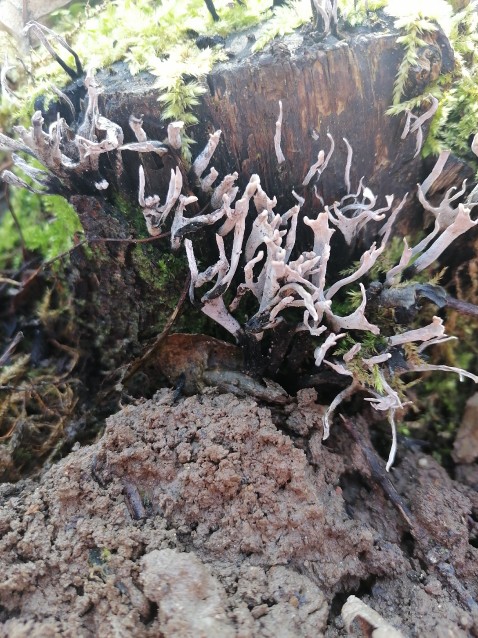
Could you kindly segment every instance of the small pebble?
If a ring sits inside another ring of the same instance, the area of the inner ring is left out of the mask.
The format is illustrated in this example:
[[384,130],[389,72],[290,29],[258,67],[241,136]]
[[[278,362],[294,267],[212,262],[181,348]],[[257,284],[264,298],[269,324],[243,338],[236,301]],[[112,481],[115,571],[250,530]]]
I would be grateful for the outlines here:
[[442,587],[440,582],[435,578],[430,578],[428,582],[426,584],[424,588],[427,593],[431,595],[435,596],[439,595],[442,591]]
[[269,609],[267,604],[263,604],[253,608],[251,611],[251,614],[256,620],[268,614],[268,609]]

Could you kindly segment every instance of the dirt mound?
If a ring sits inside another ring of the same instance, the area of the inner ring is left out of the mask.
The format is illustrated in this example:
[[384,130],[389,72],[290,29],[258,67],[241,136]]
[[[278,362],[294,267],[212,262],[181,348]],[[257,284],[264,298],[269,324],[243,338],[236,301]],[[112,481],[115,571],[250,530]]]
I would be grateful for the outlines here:
[[428,539],[415,544],[406,523],[374,483],[361,450],[340,427],[336,427],[327,448],[321,443],[320,410],[313,391],[300,392],[298,405],[274,415],[251,400],[212,392],[173,403],[172,392],[163,389],[152,400],[127,408],[109,419],[104,436],[97,444],[78,450],[44,474],[40,482],[0,486],[0,636],[95,636],[296,637],[345,635],[339,611],[348,594],[355,593],[407,635],[467,636],[478,630],[476,609],[477,551],[470,543],[468,524],[473,511],[472,490],[452,481],[433,459],[408,452],[394,473],[394,480]]

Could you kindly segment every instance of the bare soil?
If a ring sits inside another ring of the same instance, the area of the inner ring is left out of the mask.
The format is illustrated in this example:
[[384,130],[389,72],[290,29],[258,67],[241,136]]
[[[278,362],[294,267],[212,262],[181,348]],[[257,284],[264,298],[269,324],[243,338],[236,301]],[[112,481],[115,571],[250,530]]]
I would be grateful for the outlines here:
[[166,637],[335,637],[347,635],[339,612],[349,593],[357,595],[407,636],[465,637],[478,635],[478,567],[476,542],[477,492],[463,483],[454,481],[434,459],[414,450],[403,450],[390,478],[413,516],[413,529],[373,478],[362,449],[371,445],[365,420],[357,419],[356,426],[362,446],[337,422],[326,445],[321,440],[320,408],[313,390],[300,391],[297,405],[272,411],[251,400],[211,391],[174,402],[171,390],[161,390],[150,400],[126,408],[108,419],[106,431],[96,444],[77,449],[38,479],[0,486],[0,637],[162,636]]

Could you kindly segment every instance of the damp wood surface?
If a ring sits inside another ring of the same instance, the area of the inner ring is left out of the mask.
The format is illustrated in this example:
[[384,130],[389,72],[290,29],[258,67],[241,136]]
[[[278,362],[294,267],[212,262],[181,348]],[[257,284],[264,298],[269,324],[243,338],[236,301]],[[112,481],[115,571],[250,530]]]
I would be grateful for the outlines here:
[[[321,149],[327,153],[330,147],[327,132],[334,138],[335,150],[327,169],[321,177],[317,194],[329,203],[345,195],[344,176],[347,153],[344,137],[354,150],[351,174],[352,192],[362,177],[380,201],[392,193],[398,199],[407,192],[412,193],[427,173],[423,159],[414,156],[416,142],[413,136],[401,141],[405,117],[389,117],[385,112],[392,100],[394,78],[402,53],[395,34],[363,33],[339,41],[331,37],[318,43],[307,36],[288,36],[278,49],[274,44],[256,55],[250,52],[251,43],[245,39],[236,55],[214,68],[207,79],[208,90],[196,111],[199,122],[190,132],[194,138],[193,156],[199,152],[213,131],[220,129],[223,135],[212,161],[221,175],[238,171],[240,186],[244,186],[254,172],[259,174],[263,188],[270,197],[276,196],[283,211],[294,204],[293,189],[307,200],[300,214],[305,215],[317,209],[313,189],[302,187],[302,180]],[[139,344],[160,328],[164,310],[155,313],[154,298],[163,297],[158,282],[158,262],[169,249],[167,239],[147,248],[106,245],[100,250],[101,258],[90,264],[94,291],[81,287],[87,298],[91,312],[106,319],[110,333],[102,336],[106,349],[112,352],[106,367],[120,363],[123,355],[137,354]],[[143,116],[143,126],[150,139],[164,140],[166,131],[152,78],[144,73],[132,78],[120,63],[98,77],[105,90],[100,97],[100,111],[123,128],[126,144],[135,140],[128,123],[130,115]],[[73,200],[87,234],[122,238],[137,237],[143,222],[137,204],[139,158],[137,154],[125,151],[123,155],[124,169],[120,177],[111,170],[108,176],[125,205],[108,209],[94,197],[80,196]],[[146,195],[165,192],[173,164],[167,157],[164,163],[155,157],[147,157]],[[411,196],[398,221],[401,235],[421,229],[423,221]],[[286,161],[279,166],[274,150],[274,134],[280,99],[283,105],[282,146]],[[444,70],[452,64],[451,53],[443,36],[437,31],[436,40],[429,43],[441,51]],[[470,171],[463,164],[451,164],[453,180],[468,175]],[[298,246],[305,250],[310,241],[309,229],[299,228]],[[172,283],[165,294],[178,297],[179,289]],[[126,345],[113,352],[115,341]],[[124,298],[118,315],[118,296]],[[80,256],[81,268],[86,268],[86,261]],[[206,243],[201,249],[205,255],[209,249]],[[117,315],[116,321],[109,322],[108,317]],[[78,86],[70,89],[76,95]]]

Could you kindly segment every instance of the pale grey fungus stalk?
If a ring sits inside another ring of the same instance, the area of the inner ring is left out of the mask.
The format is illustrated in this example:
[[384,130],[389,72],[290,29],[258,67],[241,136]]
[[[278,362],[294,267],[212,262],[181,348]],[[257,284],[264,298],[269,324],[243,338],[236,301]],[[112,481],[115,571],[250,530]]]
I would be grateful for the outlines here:
[[337,12],[337,0],[313,0],[314,5],[316,9],[321,16],[324,22],[324,33],[326,34],[330,33],[332,25],[336,26],[338,17]]
[[405,194],[399,204],[393,209],[391,214],[382,228],[378,231],[378,235],[382,238],[382,243],[387,244],[390,237],[393,226],[399,214],[403,208],[405,204],[408,197],[408,193]]
[[274,322],[281,311],[287,307],[288,307],[295,301],[295,297],[291,296],[283,297],[271,311],[270,314],[270,322]]
[[[33,20],[27,23],[23,29],[23,35],[26,36],[32,34],[34,34],[47,50],[50,54],[60,65],[71,78],[75,80],[83,74],[83,70],[78,56],[72,48],[68,44],[65,39],[55,32],[47,27]],[[60,58],[47,39],[47,34],[49,36],[63,47],[67,52],[73,56],[76,66],[76,72],[72,69]]]
[[17,187],[22,188],[32,193],[39,194],[43,194],[38,189],[34,189],[23,180],[6,168],[1,174],[2,181],[9,185]]
[[319,172],[319,178],[321,175],[327,167],[335,149],[335,143],[333,137],[330,133],[327,133],[327,137],[329,138],[330,144],[331,145],[328,153],[322,166],[320,167]]
[[194,289],[199,275],[192,242],[189,238],[184,239],[184,244],[190,272],[190,278],[189,295],[191,303],[195,303]]
[[400,260],[399,264],[393,267],[386,273],[386,277],[385,282],[387,286],[392,286],[397,283],[399,283],[400,275],[403,271],[409,264],[413,253],[413,249],[408,246],[407,240],[405,237],[403,238],[404,246]]
[[293,190],[292,189],[292,194],[297,201],[300,207],[301,207],[304,205],[305,201],[305,199],[299,195]]
[[417,348],[417,352],[420,354],[421,353],[428,347],[432,345],[440,345],[448,341],[455,340],[459,339],[455,336],[445,336],[443,337],[439,337],[435,338],[423,343]]
[[48,180],[51,176],[50,172],[34,167],[29,164],[19,156],[15,154],[12,154],[12,158],[14,165],[21,169],[25,174],[40,185],[47,186]]
[[90,68],[87,72],[84,82],[87,89],[87,107],[85,111],[84,120],[78,129],[77,134],[91,141],[93,141],[95,137],[95,125],[96,119],[99,113],[98,102],[98,97],[101,92],[101,87],[97,83],[92,69]]
[[254,266],[262,261],[265,255],[264,251],[259,251],[255,257],[248,261],[244,268],[245,280],[244,286],[251,290],[257,299],[259,300],[261,293],[258,287],[257,282],[254,282],[254,275],[253,270]]
[[[17,140],[12,139],[0,132],[0,150],[5,151],[10,151],[23,152],[28,154],[34,157],[34,154],[30,146],[22,143]],[[18,134],[21,130],[25,131],[24,127],[17,126],[13,128]]]
[[177,150],[181,149],[182,144],[181,133],[184,126],[184,121],[177,121],[169,124],[167,129],[168,141],[169,145],[173,148]]
[[432,213],[439,224],[440,231],[451,225],[455,220],[458,212],[458,208],[453,208],[450,204],[460,198],[466,192],[466,178],[462,184],[462,188],[452,195],[457,187],[453,187],[448,190],[440,203],[438,207],[433,207],[426,199],[420,186],[418,184],[417,196],[424,209]]
[[278,164],[285,162],[285,157],[282,151],[281,146],[282,125],[283,115],[282,101],[279,99],[279,114],[278,118],[276,122],[276,126],[274,138],[274,146],[277,160]]
[[286,240],[285,247],[286,252],[285,261],[288,262],[293,249],[295,245],[298,220],[298,214],[300,210],[299,204],[290,209],[283,215],[281,219],[281,223],[285,223],[290,217],[290,227],[286,236]]
[[318,158],[316,162],[312,164],[302,183],[303,187],[304,186],[308,185],[311,180],[315,175],[318,171],[320,167],[324,164],[325,160],[325,154],[322,149],[318,154]]
[[426,195],[431,187],[441,174],[446,163],[449,157],[451,152],[448,150],[441,152],[432,170],[428,176],[423,182],[420,187],[424,196]]
[[327,212],[318,213],[317,219],[310,219],[306,215],[303,219],[304,224],[310,227],[314,235],[313,251],[316,255],[321,256],[324,254],[324,248],[330,244],[331,238],[336,230],[330,228],[328,223],[329,219]]
[[234,234],[230,270],[221,283],[228,287],[237,269],[242,250],[245,228],[245,222],[249,209],[249,202],[255,191],[259,179],[257,175],[252,175],[249,183],[246,187],[243,197],[236,202],[233,216],[234,224]]
[[140,153],[155,153],[161,157],[167,154],[169,150],[167,146],[160,142],[155,140],[148,140],[140,142],[134,142],[125,144],[120,147],[119,150],[128,150]]
[[200,179],[200,185],[202,192],[208,193],[212,190],[212,186],[219,174],[215,167],[211,167],[209,174],[204,178]]
[[160,214],[159,223],[160,227],[164,223],[173,207],[174,207],[181,193],[183,182],[182,174],[178,166],[174,172],[172,168],[170,182],[165,204],[157,210]]
[[478,376],[460,368],[444,365],[437,365],[422,363],[424,364],[411,364],[407,370],[402,371],[398,370],[397,374],[401,375],[407,372],[423,372],[438,371],[451,372],[455,373],[459,375],[460,381],[462,381],[464,377],[469,378],[478,384]]
[[427,341],[435,338],[444,336],[445,330],[442,319],[438,316],[434,316],[431,323],[424,327],[418,329],[406,331],[405,332],[388,337],[388,342],[391,347],[417,341]]
[[476,226],[477,221],[473,221],[470,217],[470,209],[465,207],[463,204],[459,204],[457,214],[454,222],[444,230],[441,234],[427,250],[427,251],[420,255],[413,265],[416,271],[419,272],[431,265],[455,239],[465,232]]
[[478,156],[478,132],[474,137],[471,146],[471,150],[472,150],[474,154]]
[[414,158],[417,157],[421,150],[423,143],[423,131],[422,127],[424,123],[435,115],[438,107],[438,101],[434,96],[428,95],[431,102],[431,107],[420,116],[416,116],[409,110],[406,111],[407,115],[405,126],[400,139],[405,139],[409,133],[414,133],[415,131],[417,135],[416,148]]
[[359,285],[362,295],[362,301],[358,308],[352,313],[346,316],[340,316],[336,315],[329,309],[326,313],[331,324],[334,330],[338,330],[342,329],[349,330],[353,330],[368,331],[376,335],[380,334],[380,328],[376,325],[369,323],[365,316],[366,298],[365,287],[361,282]]
[[176,208],[175,214],[171,228],[171,245],[174,250],[180,247],[182,236],[188,232],[188,227],[190,232],[195,232],[204,226],[213,224],[223,217],[225,213],[223,208],[216,210],[209,214],[197,215],[193,217],[189,218],[184,217],[184,208],[190,204],[197,202],[197,197],[193,196],[186,197],[180,194],[179,200],[179,204]]
[[139,177],[138,198],[138,202],[141,207],[144,208],[146,207],[145,198],[145,177],[144,170],[143,166],[139,166]]
[[258,214],[259,214],[265,210],[270,214],[269,217],[273,215],[273,209],[277,204],[277,198],[274,196],[271,200],[267,194],[262,188],[259,180],[257,184],[257,190],[254,196],[254,205]]
[[[233,174],[226,175],[220,183],[214,190],[211,199],[211,205],[213,209],[220,207],[222,203],[224,194],[228,194],[230,196],[235,182],[238,178],[238,173],[234,172]],[[231,202],[234,200],[234,197],[230,197]],[[237,189],[235,192],[237,193]]]
[[386,471],[389,472],[391,467],[393,464],[395,459],[397,447],[397,432],[395,420],[395,410],[391,408],[388,412],[388,420],[391,427],[392,433],[392,443],[386,465]]
[[[354,395],[361,386],[357,381],[353,380],[350,385],[336,395],[323,416],[323,434],[322,439],[325,440],[330,436],[330,421],[333,416],[335,411],[340,404]],[[324,359],[324,364],[328,365],[337,372],[341,369],[339,367]],[[342,367],[344,371],[339,373],[349,376],[353,376],[351,372]]]
[[349,351],[348,351],[343,355],[343,359],[345,363],[348,363],[353,360],[360,351],[362,346],[360,343],[356,343],[351,347]]
[[253,223],[249,237],[247,240],[244,253],[246,261],[250,261],[253,257],[258,247],[264,242],[266,238],[278,241],[279,237],[279,231],[273,228],[268,221],[268,211],[265,210],[257,216]]
[[241,213],[241,210],[236,207],[233,209],[230,205],[231,203],[228,195],[226,193],[223,197],[223,208],[225,212],[226,219],[223,224],[218,230],[218,234],[221,236],[225,236],[234,229],[237,219]]
[[439,234],[440,230],[440,225],[436,219],[433,230],[422,240],[417,245],[412,248],[412,258],[421,253],[422,253],[435,238]]
[[217,297],[208,301],[203,305],[202,310],[205,314],[215,321],[238,339],[243,332],[239,323],[228,311],[225,305],[222,297]]
[[5,55],[4,62],[1,68],[0,75],[0,79],[1,93],[4,98],[9,100],[12,102],[16,101],[19,99],[17,95],[11,89],[9,85],[7,76],[9,71],[16,69],[14,66],[10,65],[7,54]]
[[344,286],[358,279],[372,268],[378,258],[382,253],[384,249],[384,243],[377,250],[375,242],[374,242],[369,250],[363,253],[360,259],[360,264],[357,271],[333,284],[327,291],[325,297],[329,300]]
[[327,337],[323,344],[315,349],[314,354],[315,365],[318,367],[321,365],[328,350],[336,345],[338,340],[346,336],[345,333],[336,334],[332,331]]
[[219,142],[221,134],[221,130],[217,130],[212,134],[210,136],[207,144],[204,149],[193,162],[192,169],[196,176],[200,178],[202,174],[206,169]]
[[344,137],[343,140],[345,142],[347,149],[347,157],[344,177],[344,181],[348,195],[351,191],[350,173],[353,156],[353,150],[347,138]]
[[392,357],[392,353],[385,353],[378,355],[368,358],[362,358],[362,361],[366,366],[371,367],[375,365],[378,365],[387,361]]
[[147,135],[143,128],[142,129],[143,123],[143,116],[137,117],[131,114],[129,118],[129,125],[133,132],[138,142],[147,142]]

